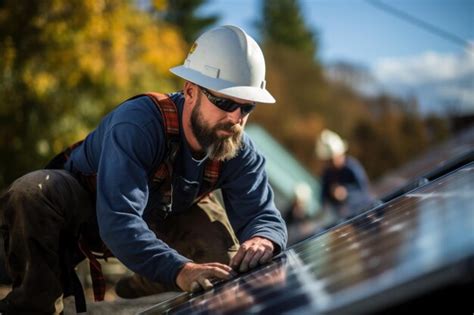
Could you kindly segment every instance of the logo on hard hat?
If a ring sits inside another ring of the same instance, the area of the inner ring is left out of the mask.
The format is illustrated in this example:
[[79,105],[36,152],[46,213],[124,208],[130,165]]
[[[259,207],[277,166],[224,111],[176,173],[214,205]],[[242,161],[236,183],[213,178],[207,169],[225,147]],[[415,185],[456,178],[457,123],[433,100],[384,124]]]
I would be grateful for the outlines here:
[[189,55],[193,53],[196,49],[197,45],[197,42],[194,42],[189,51]]

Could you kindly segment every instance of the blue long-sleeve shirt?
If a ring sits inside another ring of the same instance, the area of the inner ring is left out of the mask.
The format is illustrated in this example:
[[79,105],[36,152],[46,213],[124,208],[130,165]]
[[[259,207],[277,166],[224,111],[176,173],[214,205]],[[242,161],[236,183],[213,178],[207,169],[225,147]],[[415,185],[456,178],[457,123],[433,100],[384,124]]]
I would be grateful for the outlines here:
[[[149,181],[153,173],[167,155],[166,140],[161,113],[151,99],[144,96],[124,102],[104,118],[95,130],[88,135],[83,143],[74,150],[65,166],[67,170],[89,174],[97,174],[97,217],[101,237],[112,253],[130,269],[154,281],[158,281],[170,286],[175,286],[175,278],[180,267],[190,260],[177,252],[155,236],[143,219],[144,212],[153,196],[150,192]],[[222,191],[226,211],[232,226],[241,243],[254,236],[263,236],[273,241],[281,250],[285,248],[287,239],[287,231],[283,220],[273,201],[273,194],[264,169],[265,160],[245,133],[243,139],[243,146],[236,157],[223,163],[217,185]],[[175,198],[176,203],[191,201],[202,182],[206,158],[199,160],[194,159],[181,130],[179,154],[173,172],[173,191],[179,191],[179,199]],[[184,96],[180,93],[175,93],[170,95],[177,107],[181,126],[181,121]]]
[[[321,192],[321,199],[324,204],[328,204],[337,209],[344,206],[349,207],[351,211],[355,211],[368,205],[372,200],[369,188],[369,181],[362,165],[354,158],[350,156],[346,156],[345,165],[339,169],[332,167],[326,168],[321,178],[322,185]],[[345,187],[348,193],[348,197],[342,202],[335,199],[331,192],[331,186],[340,185]]]

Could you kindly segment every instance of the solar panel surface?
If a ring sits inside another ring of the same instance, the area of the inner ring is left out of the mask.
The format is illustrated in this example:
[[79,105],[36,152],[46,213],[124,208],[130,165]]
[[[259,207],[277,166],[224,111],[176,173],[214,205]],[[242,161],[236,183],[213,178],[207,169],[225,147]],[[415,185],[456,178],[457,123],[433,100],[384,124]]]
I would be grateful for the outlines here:
[[362,214],[319,235],[314,236],[293,246],[278,256],[272,263],[217,285],[213,290],[197,294],[184,293],[176,298],[154,306],[141,314],[265,314],[288,313],[335,314],[348,311],[362,313],[373,312],[388,304],[402,302],[408,298],[433,289],[472,273],[471,265],[467,266],[463,263],[474,259],[474,162],[458,170],[427,184],[422,187]]

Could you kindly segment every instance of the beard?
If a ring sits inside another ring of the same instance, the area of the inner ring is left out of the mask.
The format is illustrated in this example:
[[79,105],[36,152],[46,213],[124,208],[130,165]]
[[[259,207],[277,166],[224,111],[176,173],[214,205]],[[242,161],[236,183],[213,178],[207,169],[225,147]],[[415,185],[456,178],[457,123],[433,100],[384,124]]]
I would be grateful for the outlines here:
[[[203,147],[210,159],[214,160],[225,161],[234,158],[237,154],[242,144],[242,138],[243,130],[242,126],[228,122],[226,123],[219,123],[212,127],[206,123],[200,110],[201,106],[201,98],[199,97],[196,105],[193,109],[191,115],[191,127],[194,134],[201,147]],[[232,133],[228,136],[219,136],[217,132],[221,130]]]

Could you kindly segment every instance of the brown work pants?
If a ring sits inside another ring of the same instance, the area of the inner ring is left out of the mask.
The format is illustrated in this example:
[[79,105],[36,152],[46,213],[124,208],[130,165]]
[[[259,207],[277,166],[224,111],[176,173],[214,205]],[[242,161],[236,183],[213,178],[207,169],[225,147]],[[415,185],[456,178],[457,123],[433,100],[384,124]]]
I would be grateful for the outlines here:
[[[23,314],[35,313],[54,314],[62,311],[62,297],[72,294],[70,275],[71,268],[85,257],[77,249],[77,243],[80,233],[91,244],[98,236],[94,198],[69,172],[62,170],[40,170],[28,174],[16,180],[2,196],[0,200],[0,224],[4,232],[6,264],[13,281],[12,290],[5,299],[12,314]],[[157,236],[183,255],[197,262],[219,261],[226,264],[238,248],[238,242],[233,232],[223,208],[214,198],[206,198],[181,215],[171,215],[160,224],[153,222],[147,222]],[[165,290],[157,283],[151,286],[153,293]],[[142,284],[151,284],[143,279]]]

